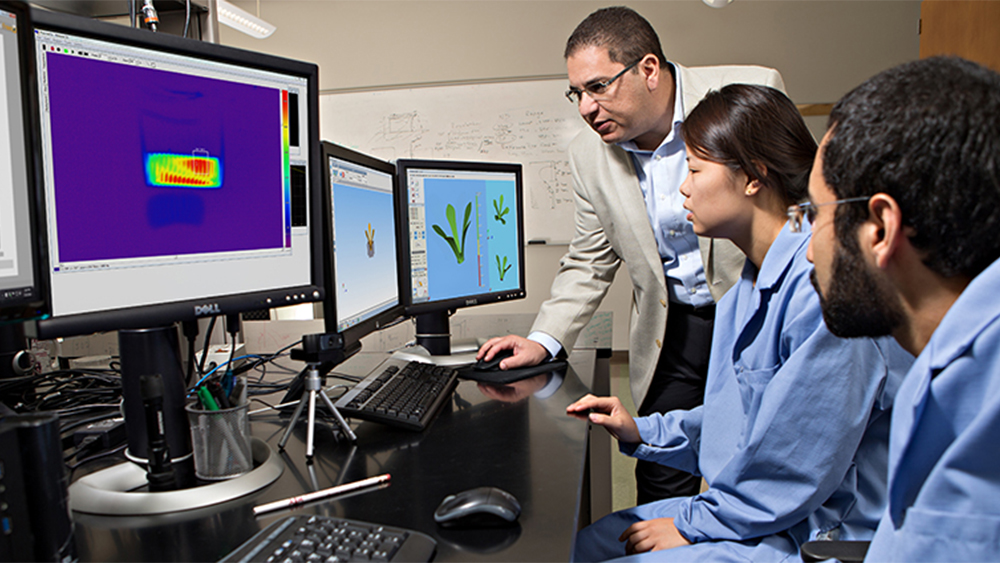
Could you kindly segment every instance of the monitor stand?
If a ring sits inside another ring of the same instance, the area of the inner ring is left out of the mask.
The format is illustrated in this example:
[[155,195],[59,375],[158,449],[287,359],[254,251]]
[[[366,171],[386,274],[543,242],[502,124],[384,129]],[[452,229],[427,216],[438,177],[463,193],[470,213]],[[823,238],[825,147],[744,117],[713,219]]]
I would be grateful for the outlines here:
[[23,323],[17,322],[15,323],[0,324],[0,379],[5,379],[23,376],[29,374],[33,361],[30,354]]
[[148,455],[148,436],[140,380],[141,376],[159,374],[163,383],[163,412],[165,437],[177,483],[181,489],[194,484],[194,471],[189,422],[185,411],[186,393],[183,366],[181,360],[178,332],[174,325],[153,328],[122,330],[118,331],[119,353],[121,364],[125,424],[128,446],[125,456],[130,460],[144,466]]
[[[119,352],[121,360],[124,407],[128,445],[126,456],[130,461],[98,471],[80,478],[70,486],[70,508],[79,512],[112,515],[146,515],[189,510],[213,505],[249,494],[268,485],[281,475],[285,465],[267,444],[255,438],[251,439],[251,452],[255,468],[240,477],[195,487],[193,459],[190,437],[190,428],[185,410],[186,394],[177,328],[170,326],[119,331]],[[141,375],[160,374],[164,386],[163,408],[165,432],[171,460],[179,488],[171,491],[146,492],[140,490],[147,484],[146,463],[148,448],[145,419],[139,382]]]
[[[475,362],[478,349],[474,342],[457,342],[453,344],[451,340],[449,315],[452,311],[439,311],[416,315],[416,337],[417,349],[403,352],[395,352],[394,356],[407,361],[422,361],[444,366],[456,366],[467,365]],[[425,350],[425,354],[420,353]]]

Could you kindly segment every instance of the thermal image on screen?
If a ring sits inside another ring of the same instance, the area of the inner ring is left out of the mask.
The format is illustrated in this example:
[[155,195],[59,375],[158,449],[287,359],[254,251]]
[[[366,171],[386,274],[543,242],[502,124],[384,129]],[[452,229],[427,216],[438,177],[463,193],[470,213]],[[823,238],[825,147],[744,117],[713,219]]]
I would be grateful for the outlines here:
[[229,252],[283,251],[290,248],[288,232],[287,188],[282,185],[288,166],[283,150],[281,101],[282,90],[138,66],[119,64],[49,51],[46,56],[52,153],[58,156],[52,163],[58,230],[59,263],[137,259]]
[[146,155],[146,168],[147,182],[152,186],[161,186],[199,188],[219,188],[222,184],[222,173],[219,159],[211,156],[154,153]]
[[424,181],[426,223],[430,228],[427,234],[427,269],[429,294],[427,299],[434,300],[514,289],[518,287],[520,274],[517,270],[518,243],[516,224],[509,215],[511,202],[516,200],[515,182],[471,179],[439,179],[429,178]]

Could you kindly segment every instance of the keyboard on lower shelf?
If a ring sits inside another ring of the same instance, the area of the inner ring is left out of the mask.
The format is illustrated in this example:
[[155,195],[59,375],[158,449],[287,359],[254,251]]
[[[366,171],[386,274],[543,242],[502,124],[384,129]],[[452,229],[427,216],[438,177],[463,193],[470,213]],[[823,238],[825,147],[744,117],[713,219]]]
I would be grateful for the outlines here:
[[343,415],[418,431],[422,431],[428,426],[451,395],[457,385],[457,370],[449,367],[390,358],[339,399],[335,405]]
[[219,563],[254,562],[318,562],[335,563],[351,561],[409,561],[430,562],[436,551],[436,541],[428,535],[416,531],[339,518],[330,516],[303,515],[288,517],[274,522],[256,534],[222,559]]

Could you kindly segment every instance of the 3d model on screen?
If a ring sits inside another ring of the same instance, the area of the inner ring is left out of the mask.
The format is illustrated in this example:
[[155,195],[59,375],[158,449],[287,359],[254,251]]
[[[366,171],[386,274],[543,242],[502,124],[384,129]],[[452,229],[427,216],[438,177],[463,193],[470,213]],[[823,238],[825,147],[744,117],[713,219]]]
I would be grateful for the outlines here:
[[371,223],[368,223],[368,227],[365,231],[365,235],[367,240],[367,254],[369,258],[373,258],[375,253],[374,240],[375,230],[371,227]]
[[455,208],[449,203],[446,208],[446,216],[450,225],[452,234],[451,236],[447,235],[439,225],[432,225],[433,230],[445,240],[450,246],[455,255],[458,264],[464,263],[464,251],[466,234],[471,223],[470,218],[472,207],[471,202],[466,205],[461,236],[459,237],[456,220]]
[[508,257],[504,256],[501,264],[501,258],[498,254],[495,258],[496,258],[498,268],[499,276],[500,281],[503,281],[506,274],[511,268],[513,264],[508,264]]
[[510,210],[508,207],[504,206],[504,198],[502,193],[499,198],[499,203],[497,200],[493,200],[493,203],[495,211],[495,219],[506,225],[504,217]]
[[199,188],[220,188],[222,181],[222,173],[219,158],[209,156],[207,151],[197,149],[191,154],[150,153],[146,155],[146,168],[147,182],[152,186]]

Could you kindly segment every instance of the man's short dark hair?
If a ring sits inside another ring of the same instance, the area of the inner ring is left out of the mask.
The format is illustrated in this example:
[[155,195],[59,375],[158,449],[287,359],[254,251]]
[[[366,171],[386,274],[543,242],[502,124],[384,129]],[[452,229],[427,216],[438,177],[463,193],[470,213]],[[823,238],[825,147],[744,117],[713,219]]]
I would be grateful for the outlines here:
[[[899,203],[904,225],[914,229],[909,241],[922,253],[925,266],[945,277],[962,276],[974,277],[1000,257],[1000,74],[972,62],[953,57],[936,57],[903,64],[878,74],[854,89],[836,104],[830,116],[831,135],[823,153],[823,177],[838,199],[886,193]],[[838,241],[847,248],[856,248],[856,230],[868,216],[866,205],[839,205],[835,222]]]
[[599,9],[592,13],[578,25],[567,42],[563,58],[569,58],[580,49],[588,47],[602,47],[607,49],[611,61],[625,65],[632,64],[648,54],[654,54],[658,59],[661,67],[665,67],[667,62],[663,54],[658,36],[647,20],[630,8],[618,6]]

